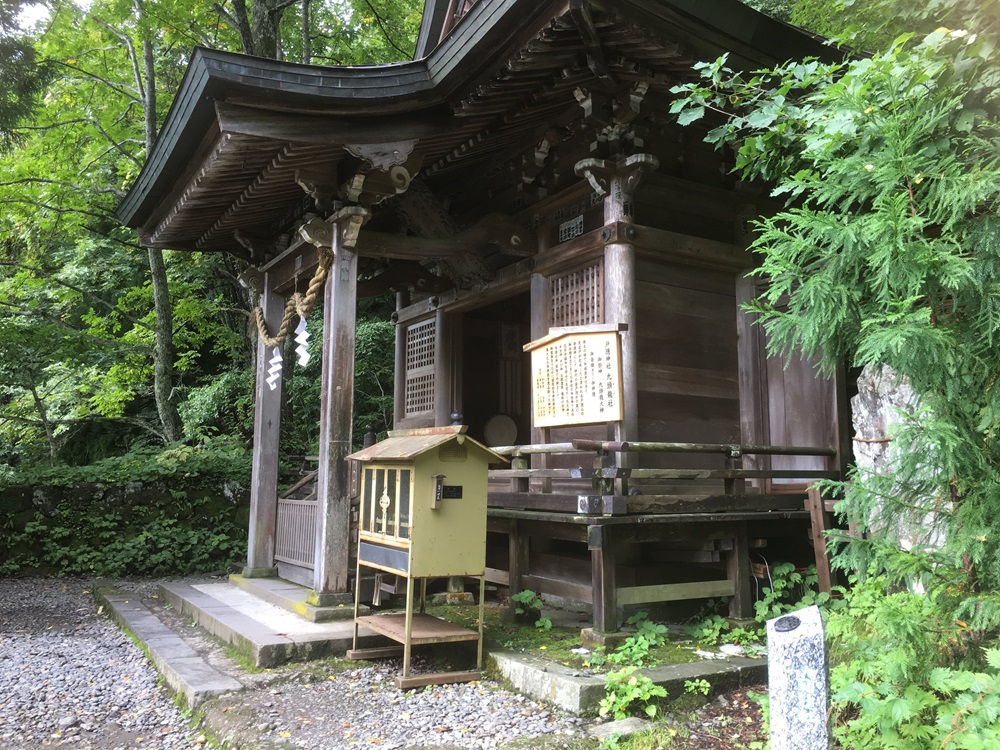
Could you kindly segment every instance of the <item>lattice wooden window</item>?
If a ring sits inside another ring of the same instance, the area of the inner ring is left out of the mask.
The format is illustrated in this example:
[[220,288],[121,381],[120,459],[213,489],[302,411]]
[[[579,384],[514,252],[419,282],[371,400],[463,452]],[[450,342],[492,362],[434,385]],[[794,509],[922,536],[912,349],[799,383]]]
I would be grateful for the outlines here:
[[551,304],[550,311],[550,326],[570,326],[605,323],[603,261],[594,264],[550,279]]
[[435,370],[435,338],[436,327],[434,318],[426,321],[411,325],[407,328],[406,339],[406,364],[405,413],[407,417],[425,414],[434,410]]

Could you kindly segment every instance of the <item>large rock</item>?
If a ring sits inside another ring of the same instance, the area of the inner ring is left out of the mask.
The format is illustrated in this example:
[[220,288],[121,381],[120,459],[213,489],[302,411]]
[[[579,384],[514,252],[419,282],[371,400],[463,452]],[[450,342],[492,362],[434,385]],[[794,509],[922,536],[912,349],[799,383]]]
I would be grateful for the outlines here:
[[[912,447],[893,438],[901,421],[916,416],[920,408],[920,400],[907,379],[886,365],[874,367],[867,364],[857,380],[858,393],[852,400],[852,415],[855,438],[854,451],[859,480],[864,481],[874,475],[890,478],[897,474],[897,459]],[[886,502],[892,502],[894,494],[913,510],[895,515],[892,524],[884,515],[874,514],[868,520],[869,532],[895,539],[901,548],[910,549],[916,546],[939,546],[943,541],[935,513],[921,508],[935,508],[936,499],[932,497],[910,497],[912,490],[895,481]],[[928,464],[927,472],[935,471],[933,464]]]

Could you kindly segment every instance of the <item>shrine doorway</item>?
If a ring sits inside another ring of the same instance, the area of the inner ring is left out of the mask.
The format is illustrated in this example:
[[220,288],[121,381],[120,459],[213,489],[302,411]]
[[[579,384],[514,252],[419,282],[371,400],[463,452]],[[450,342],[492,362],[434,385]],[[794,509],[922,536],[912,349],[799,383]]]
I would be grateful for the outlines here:
[[508,445],[531,443],[531,408],[530,359],[522,347],[530,341],[530,313],[529,294],[523,293],[465,313],[462,318],[460,367],[461,393],[461,413],[471,436],[487,445]]

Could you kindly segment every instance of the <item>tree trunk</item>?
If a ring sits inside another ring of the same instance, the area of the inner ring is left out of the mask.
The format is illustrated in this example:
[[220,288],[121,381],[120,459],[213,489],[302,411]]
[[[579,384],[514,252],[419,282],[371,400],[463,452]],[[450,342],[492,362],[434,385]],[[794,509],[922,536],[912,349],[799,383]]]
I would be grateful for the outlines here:
[[173,366],[174,350],[172,338],[172,308],[169,296],[166,271],[162,250],[158,248],[147,248],[149,258],[156,322],[154,361],[154,394],[158,413],[168,442],[174,442],[183,438],[183,429],[176,403],[173,398],[174,371]]
[[[155,315],[154,378],[154,396],[164,435],[169,443],[183,439],[183,428],[174,397],[174,376],[173,361],[174,357],[172,311],[166,269],[162,250],[157,248],[147,248],[149,263]],[[157,107],[153,43],[145,23],[145,9],[144,0],[133,0],[142,39],[142,72],[136,67],[136,86],[143,94],[144,134],[147,155],[151,152],[157,136]]]
[[302,64],[311,64],[311,51],[310,8],[311,0],[302,0],[301,21]]
[[54,433],[54,426],[49,422],[46,407],[37,390],[35,383],[33,381],[29,389],[31,394],[48,442],[51,463],[55,465],[57,461],[57,448]]
[[284,10],[283,3],[278,0],[255,0],[252,7],[251,26],[255,55],[262,57],[276,59],[280,59],[280,22]]

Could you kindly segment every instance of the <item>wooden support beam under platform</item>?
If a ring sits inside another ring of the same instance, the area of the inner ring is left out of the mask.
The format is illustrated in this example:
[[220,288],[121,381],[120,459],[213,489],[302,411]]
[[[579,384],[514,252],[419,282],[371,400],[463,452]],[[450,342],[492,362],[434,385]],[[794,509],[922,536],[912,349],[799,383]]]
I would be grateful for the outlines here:
[[[779,494],[718,495],[704,496],[668,495],[633,495],[622,498],[626,505],[626,514],[689,514],[693,513],[704,514],[724,512],[744,512],[797,511],[802,509],[804,495],[797,493]],[[572,494],[491,492],[488,497],[488,506],[492,509],[520,509],[538,511],[552,511],[566,513],[577,513],[580,495]],[[589,495],[593,492],[580,492]]]

